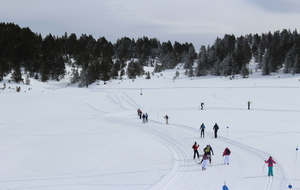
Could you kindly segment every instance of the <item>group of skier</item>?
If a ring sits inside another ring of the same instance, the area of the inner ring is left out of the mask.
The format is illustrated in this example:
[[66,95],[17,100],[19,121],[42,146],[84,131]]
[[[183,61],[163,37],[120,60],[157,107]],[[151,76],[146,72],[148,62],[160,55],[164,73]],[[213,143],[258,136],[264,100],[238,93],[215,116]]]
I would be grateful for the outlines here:
[[[200,164],[202,164],[202,170],[206,170],[208,161],[210,164],[212,160],[212,155],[214,155],[213,148],[208,144],[203,150],[203,154],[201,155],[202,159],[199,163]],[[224,157],[224,164],[230,165],[229,164],[229,157],[231,153],[230,149],[227,146],[223,152],[222,156]],[[193,158],[196,159],[196,156],[199,160],[200,156],[200,155],[198,151],[199,145],[196,141],[192,147],[194,151],[194,155]]]
[[[197,156],[198,159],[200,159],[200,155],[202,157],[201,161],[198,163],[202,165],[202,170],[206,170],[207,168],[207,162],[211,163],[212,159],[211,159],[214,154],[212,147],[208,144],[203,150],[203,154],[201,155],[199,154],[198,150],[199,146],[196,141],[192,147],[194,151],[194,155],[193,157],[195,160]],[[273,176],[273,164],[277,164],[276,163],[271,156],[270,156],[268,160],[264,160],[266,161],[264,162],[268,164],[268,176]],[[231,150],[227,147],[226,147],[223,152],[222,156],[224,157],[224,164],[229,165],[229,160],[231,152]],[[137,113],[140,119],[143,119],[142,123],[148,123],[148,115],[147,113],[143,113],[140,108],[138,108]],[[200,132],[200,138],[204,138],[205,136],[205,128],[206,128],[204,123],[202,123],[199,128]],[[217,123],[215,123],[213,127],[214,134],[214,138],[217,138],[217,134],[219,129],[219,127]],[[169,119],[168,115],[165,115],[164,117],[166,121],[166,124],[168,124],[168,119]],[[249,100],[248,105],[248,109],[250,109],[251,102]],[[205,103],[201,104],[201,109],[203,109],[204,104]]]
[[147,113],[143,113],[140,108],[138,108],[137,113],[140,119],[142,119],[142,123],[148,123],[148,114]]
[[[206,124],[202,123],[199,130],[201,131],[200,134],[200,138],[204,138],[205,134],[205,125]],[[219,129],[219,127],[217,123],[215,123],[215,125],[213,127],[214,133],[214,137],[217,138],[217,134]]]
[[[211,156],[214,155],[212,147],[209,145],[207,145],[203,150],[204,153],[203,153],[201,162],[198,164],[202,164],[202,170],[206,170],[207,166],[207,162],[211,163]],[[264,162],[268,164],[268,176],[273,176],[273,164],[277,164],[276,163],[272,158],[270,155],[270,158]],[[224,161],[224,165],[225,164],[229,165],[229,159],[231,152],[229,148],[227,146],[223,152]],[[197,155],[198,159],[199,159],[200,156],[198,151],[199,145],[196,141],[192,147],[194,151],[194,155],[193,158],[195,159]],[[204,138],[205,136],[205,128],[206,128],[204,123],[203,122],[200,126],[199,131],[200,129],[200,138]],[[217,133],[219,129],[219,127],[217,123],[215,123],[215,124],[213,127],[214,133],[214,137],[217,138]],[[249,104],[249,108],[250,110],[250,106]]]

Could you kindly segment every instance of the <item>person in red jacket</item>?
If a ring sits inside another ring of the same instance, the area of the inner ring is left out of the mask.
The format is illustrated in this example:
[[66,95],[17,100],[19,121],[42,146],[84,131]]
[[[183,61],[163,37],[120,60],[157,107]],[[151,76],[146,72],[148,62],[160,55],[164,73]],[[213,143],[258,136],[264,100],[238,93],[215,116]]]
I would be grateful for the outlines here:
[[227,147],[226,147],[224,151],[222,156],[224,157],[224,164],[230,165],[229,164],[229,157],[231,153],[230,149]]
[[199,144],[198,146],[196,141],[192,147],[194,151],[194,156],[193,157],[195,160],[196,154],[199,160],[199,151],[198,153]]
[[266,161],[264,162],[268,164],[268,176],[273,176],[273,164],[277,164],[276,163],[272,158],[271,155],[268,160],[264,160]]

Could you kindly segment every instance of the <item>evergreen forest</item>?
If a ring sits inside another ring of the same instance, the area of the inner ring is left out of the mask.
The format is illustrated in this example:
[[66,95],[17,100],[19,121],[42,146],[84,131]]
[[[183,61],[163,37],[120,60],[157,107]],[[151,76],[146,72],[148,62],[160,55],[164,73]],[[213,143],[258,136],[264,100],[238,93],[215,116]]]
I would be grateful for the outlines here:
[[49,80],[55,80],[60,81],[66,74],[66,66],[72,67],[70,83],[75,84],[77,82],[79,87],[87,86],[92,83],[99,80],[106,81],[113,79],[121,79],[125,76],[131,79],[144,75],[147,75],[146,79],[150,79],[150,74],[144,71],[143,66],[154,66],[154,72],[159,72],[166,69],[173,69],[180,63],[182,64],[188,77],[212,75],[215,76],[227,76],[240,74],[245,79],[251,72],[248,67],[251,61],[257,62],[257,69],[261,69],[263,75],[268,75],[281,69],[287,74],[293,74],[300,73],[300,35],[296,30],[292,31],[285,29],[278,31],[259,34],[251,34],[237,37],[231,34],[225,34],[223,38],[217,38],[213,43],[213,45],[201,46],[197,53],[192,43],[166,42],[161,42],[155,38],[142,37],[137,39],[131,39],[127,37],[119,38],[114,44],[103,37],[96,39],[91,35],[82,34],[80,37],[73,33],[69,35],[66,33],[60,37],[49,34],[43,38],[40,34],[32,32],[28,27],[22,28],[13,23],[0,23],[0,82],[6,76],[11,74],[11,80],[18,83],[22,82],[26,82],[26,78],[33,78],[45,82]]

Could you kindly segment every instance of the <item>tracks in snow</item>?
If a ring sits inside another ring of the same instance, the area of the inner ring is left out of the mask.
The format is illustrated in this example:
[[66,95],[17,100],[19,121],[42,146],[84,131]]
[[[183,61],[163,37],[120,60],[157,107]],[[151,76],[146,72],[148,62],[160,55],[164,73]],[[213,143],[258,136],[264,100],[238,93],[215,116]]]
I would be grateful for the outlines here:
[[[170,149],[170,151],[174,154],[174,158],[177,162],[174,162],[174,166],[167,176],[162,179],[157,183],[152,186],[151,189],[170,189],[175,183],[185,172],[188,166],[188,160],[187,156],[182,148],[177,144],[181,144],[173,138],[169,136],[165,136],[160,133],[155,128],[149,127],[145,127],[141,128],[139,124],[135,123],[134,125],[140,130],[149,135],[155,138]],[[240,149],[245,150],[256,157],[263,160],[270,155],[269,154],[260,150],[230,139],[222,137],[218,137],[219,140],[227,143]],[[280,190],[284,188],[284,173],[278,162],[276,166],[279,170],[278,174],[280,175],[281,181],[278,183],[276,183],[276,187],[274,187],[274,178],[268,176],[263,190],[267,190],[276,189]],[[136,109],[136,107],[141,107],[125,93],[121,91],[121,99],[123,104],[127,104],[131,107]],[[124,123],[124,118],[119,118],[109,114],[109,117],[106,114],[100,117],[108,122]],[[186,126],[182,125],[174,125],[186,130],[198,133],[198,130],[191,127]],[[160,124],[160,123],[154,121],[150,121],[155,123]],[[121,103],[119,97],[117,102]],[[133,123],[132,120],[127,123]]]
[[170,189],[172,186],[180,177],[186,170],[188,165],[188,158],[184,151],[178,144],[174,139],[166,138],[168,137],[164,136],[151,128],[142,128],[141,130],[148,134],[152,136],[161,142],[166,146],[172,151],[174,155],[174,159],[177,160],[174,165],[172,169],[166,177],[162,180],[150,188],[153,189],[159,189],[161,190]]

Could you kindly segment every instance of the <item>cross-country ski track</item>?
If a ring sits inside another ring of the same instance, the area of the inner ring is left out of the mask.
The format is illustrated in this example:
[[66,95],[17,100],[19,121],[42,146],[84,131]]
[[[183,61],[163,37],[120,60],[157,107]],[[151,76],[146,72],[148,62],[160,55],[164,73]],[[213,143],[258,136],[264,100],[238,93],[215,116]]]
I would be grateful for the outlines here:
[[[233,190],[240,186],[245,190],[259,189],[264,190],[283,190],[288,183],[283,169],[279,160],[275,159],[277,163],[274,167],[274,177],[267,177],[267,166],[263,161],[273,154],[239,141],[239,138],[232,139],[225,130],[219,132],[218,138],[213,137],[212,127],[213,123],[206,123],[205,138],[200,138],[199,126],[206,117],[201,113],[213,113],[217,111],[224,111],[225,107],[211,106],[208,110],[201,111],[196,107],[182,106],[178,109],[175,104],[144,104],[147,95],[132,97],[134,89],[102,89],[92,88],[83,93],[75,94],[71,97],[65,96],[61,100],[51,99],[56,92],[52,92],[44,98],[54,102],[44,110],[36,105],[38,109],[9,122],[4,122],[0,127],[5,133],[0,135],[2,140],[8,139],[7,143],[11,143],[19,149],[20,144],[34,141],[28,145],[38,147],[31,154],[46,160],[41,161],[41,168],[31,174],[18,174],[11,172],[9,176],[0,178],[0,190],[43,189],[89,189],[147,189],[156,190],[179,189],[218,189],[226,182]],[[199,151],[201,155],[204,147],[209,144],[213,147],[214,153],[206,171],[201,171],[201,165],[197,164],[193,158],[193,151],[191,147],[196,140],[200,146]],[[136,114],[137,107],[148,111],[150,122],[143,124]],[[225,147],[229,147],[232,152],[230,165],[224,165],[222,154]],[[128,139],[125,135],[135,134],[146,140],[139,146],[140,141],[136,142],[136,138]],[[118,151],[107,149],[105,140],[113,139],[109,143],[114,142]],[[131,151],[127,157],[136,159],[129,163],[123,156],[127,149]],[[66,147],[56,151],[56,147],[50,146],[49,141],[56,142],[58,146]],[[112,157],[111,162],[107,163],[100,159],[112,155],[119,157]],[[166,124],[163,117],[167,113],[171,113],[169,124]],[[218,94],[218,99],[225,103],[229,102],[222,94]],[[258,109],[251,113],[261,111],[270,112],[277,109]],[[226,111],[244,111],[233,106]],[[19,152],[15,157],[23,168],[23,160],[18,160]],[[284,112],[300,112],[297,110],[292,110],[284,109]],[[36,142],[47,142],[39,148]],[[196,125],[188,124],[192,119],[196,120]],[[66,164],[70,169],[58,169]],[[146,143],[153,150],[148,150],[144,147]],[[29,162],[36,168],[36,164],[25,159],[25,163]],[[133,146],[123,147],[124,142]],[[50,160],[52,167],[45,167]],[[69,150],[75,143],[74,152]],[[211,93],[212,98],[216,98],[216,93]],[[80,158],[74,160],[73,153]],[[147,162],[143,161],[143,156],[147,156]],[[42,155],[37,154],[38,150],[42,150]],[[10,131],[18,128],[22,132],[16,131]],[[64,156],[64,150],[70,151]],[[177,116],[182,117],[179,123]],[[221,118],[226,121],[232,118]],[[148,162],[152,159],[159,162]],[[50,171],[44,172],[43,167]],[[75,154],[77,147],[80,151]],[[24,139],[19,142],[18,138]],[[61,163],[65,161],[71,163]],[[258,135],[266,135],[262,133]]]
[[[109,118],[104,115],[100,118],[105,118],[106,122],[110,123],[111,122],[121,123],[129,126],[133,126],[158,140],[163,146],[167,146],[174,156],[173,166],[168,175],[163,178],[159,181],[151,186],[151,189],[180,189],[176,184],[177,181],[184,180],[191,182],[191,178],[187,179],[183,176],[193,170],[197,170],[199,174],[193,174],[193,179],[202,179],[205,172],[201,171],[201,166],[196,165],[192,158],[193,152],[190,147],[193,142],[185,140],[194,137],[200,145],[199,153],[201,154],[206,142],[210,142],[215,151],[217,147],[222,149],[222,144],[225,144],[235,150],[234,157],[239,152],[244,152],[247,158],[254,157],[257,161],[259,166],[263,166],[265,158],[269,157],[269,153],[268,153],[221,136],[217,139],[213,139],[213,134],[206,131],[207,139],[197,139],[199,135],[199,130],[188,126],[175,124],[166,125],[162,122],[158,122],[150,118],[149,123],[143,124],[135,115],[135,108],[140,106],[129,97],[126,93],[122,92],[122,97],[120,98],[115,94],[111,96],[116,98],[115,102],[121,103],[119,99],[133,107],[125,110],[133,110],[126,118],[118,116],[123,114],[119,113],[109,114]],[[276,165],[279,175],[274,181],[274,177],[268,177],[265,175],[267,167],[262,175],[256,177],[263,177],[265,180],[265,184],[257,188],[264,190],[279,189],[277,190],[283,189],[285,179],[283,170],[281,168],[279,163]],[[233,167],[232,165],[239,165],[235,168],[244,168],[244,171],[249,170],[240,163],[233,162],[230,166],[226,166],[221,163],[217,163],[213,162],[209,167],[217,169],[215,172],[220,173],[216,167]],[[245,175],[242,170],[240,172],[241,176]],[[233,176],[230,178],[234,178],[238,179],[239,176]],[[226,179],[228,174],[224,174],[224,180]],[[250,179],[253,177],[244,177],[244,179]],[[248,165],[247,167],[253,168],[253,165]],[[206,185],[212,189],[211,184]],[[220,155],[220,151],[215,153]],[[219,176],[222,176],[222,174],[215,174]],[[170,128],[172,128],[172,132],[170,132]],[[225,169],[223,172],[227,173]],[[183,188],[188,188],[186,187],[180,187]],[[213,160],[215,159],[213,155]]]

